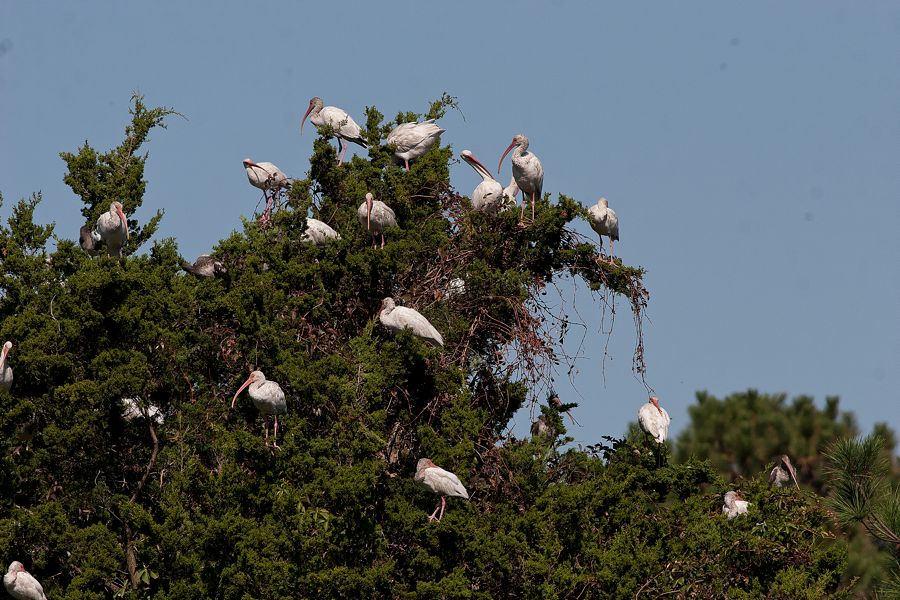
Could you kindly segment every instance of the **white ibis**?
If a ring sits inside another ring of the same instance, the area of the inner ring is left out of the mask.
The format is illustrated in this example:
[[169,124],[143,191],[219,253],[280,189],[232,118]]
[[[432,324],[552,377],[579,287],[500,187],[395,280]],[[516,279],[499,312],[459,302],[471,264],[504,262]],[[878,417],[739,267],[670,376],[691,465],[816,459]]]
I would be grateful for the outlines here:
[[[469,494],[457,476],[453,473],[438,467],[429,458],[423,458],[418,461],[414,481],[434,493],[441,495],[441,503],[429,517],[429,521],[435,520],[440,521],[444,513],[446,501],[445,496],[454,496],[469,499]],[[441,510],[438,516],[438,509]]]
[[722,512],[727,515],[727,519],[732,519],[742,514],[746,514],[750,503],[744,500],[737,492],[730,491],[725,494]]
[[108,256],[115,257],[122,257],[121,251],[123,246],[130,237],[127,219],[123,211],[123,206],[121,202],[115,201],[111,203],[109,212],[102,213],[96,224],[94,233],[92,234],[95,241],[102,241],[106,244]]
[[383,325],[394,334],[404,329],[409,329],[411,333],[433,347],[443,347],[444,343],[441,335],[429,321],[415,309],[396,306],[394,299],[389,297],[382,300],[379,318]]
[[281,189],[288,187],[288,178],[277,166],[270,162],[256,162],[248,158],[244,158],[243,163],[250,184],[259,189],[263,190],[266,203],[263,215],[260,220],[263,224],[268,222],[276,197]]
[[541,195],[543,183],[543,169],[540,161],[533,152],[528,152],[529,140],[524,134],[517,134],[513,138],[500,160],[498,167],[498,173],[507,154],[514,148],[511,159],[513,177],[518,187],[522,191],[523,197],[522,211],[519,218],[524,219],[524,206],[527,193],[531,195],[532,220],[534,220],[535,198]]
[[655,439],[657,443],[661,444],[666,440],[670,422],[670,418],[668,414],[659,404],[658,398],[654,397],[650,397],[649,402],[641,406],[638,412],[638,418],[641,429]]
[[492,214],[496,214],[502,208],[504,192],[502,184],[492,177],[488,169],[476,158],[472,152],[466,149],[461,152],[460,156],[467,163],[482,177],[482,180],[475,189],[472,196],[472,204],[474,209]]
[[199,256],[192,265],[186,261],[182,263],[182,269],[189,273],[201,278],[223,277],[227,274],[227,270],[222,262],[208,255],[204,254]]
[[13,371],[8,362],[8,355],[13,346],[12,341],[6,341],[3,345],[0,351],[0,386],[10,391],[13,381]]
[[608,201],[604,198],[600,198],[597,203],[589,208],[590,225],[600,238],[600,249],[602,254],[602,236],[607,236],[610,240],[610,245],[609,262],[613,264],[613,241],[619,241],[619,228],[618,219],[615,212],[608,207]]
[[9,566],[7,573],[3,577],[4,585],[8,593],[17,600],[48,600],[40,583],[29,573],[25,569],[23,564],[18,561],[13,561]]
[[336,240],[340,240],[341,236],[332,227],[320,220],[311,217],[307,219],[307,226],[301,238],[303,242],[314,244],[318,247],[324,247],[329,241]]
[[386,138],[386,144],[394,146],[394,156],[405,164],[406,171],[409,171],[409,162],[422,156],[440,139],[440,135],[446,131],[435,124],[433,118],[420,123],[403,123],[392,130]]
[[353,142],[367,149],[367,143],[361,136],[361,128],[344,110],[331,106],[325,106],[321,98],[314,97],[309,101],[309,106],[301,122],[300,132],[302,136],[303,126],[307,117],[317,127],[330,127],[332,133],[338,140],[340,154],[338,161],[338,165],[342,164],[347,146],[346,142]]
[[370,232],[373,240],[373,247],[376,246],[375,238],[376,234],[381,236],[381,248],[385,246],[384,229],[397,226],[396,217],[394,211],[383,202],[375,200],[371,193],[366,193],[365,202],[359,206],[357,214],[360,225]]
[[234,408],[238,395],[249,386],[249,394],[255,406],[264,415],[265,439],[268,446],[268,421],[269,415],[274,415],[274,422],[273,447],[278,448],[277,441],[278,415],[288,412],[285,400],[285,394],[277,382],[267,380],[261,371],[257,370],[252,372],[248,378],[235,393],[232,403],[232,408]]
[[[138,398],[129,398],[120,398],[120,404],[123,409],[122,417],[129,422],[145,417],[142,408],[145,404]],[[146,416],[158,425],[163,425],[165,417],[159,407],[151,403],[146,403]]]
[[768,481],[778,487],[786,487],[790,486],[792,481],[799,490],[799,484],[796,476],[796,472],[788,456],[783,454],[770,473]]

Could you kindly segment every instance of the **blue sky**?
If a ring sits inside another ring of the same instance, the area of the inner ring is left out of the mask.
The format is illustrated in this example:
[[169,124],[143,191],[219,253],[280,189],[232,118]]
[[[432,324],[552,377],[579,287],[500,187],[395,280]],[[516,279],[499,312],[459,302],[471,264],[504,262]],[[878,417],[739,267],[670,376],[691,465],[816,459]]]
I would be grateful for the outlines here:
[[[363,122],[364,107],[375,104],[389,119],[402,109],[422,111],[445,90],[458,98],[462,112],[450,111],[441,123],[454,150],[470,149],[489,166],[496,162],[514,134],[523,131],[545,167],[544,191],[569,194],[588,206],[604,195],[619,215],[622,238],[615,250],[628,264],[645,266],[651,299],[644,330],[649,380],[680,430],[687,422],[687,408],[699,388],[721,395],[751,387],[770,392],[842,396],[842,408],[855,411],[865,431],[881,419],[900,429],[900,275],[898,145],[900,138],[900,4],[805,2],[581,3],[559,0],[548,2],[247,3],[126,2],[0,3],[0,189],[5,199],[0,216],[5,219],[15,201],[39,190],[45,195],[37,219],[56,222],[58,236],[77,238],[80,202],[62,181],[64,166],[57,153],[76,150],[85,140],[104,151],[121,140],[131,92],[139,89],[150,106],[169,105],[186,116],[151,134],[145,203],[135,217],[143,222],[161,206],[166,212],[158,235],[175,237],[186,258],[207,252],[255,210],[260,195],[247,182],[241,159],[272,160],[292,177],[306,174],[314,130],[299,135],[299,123],[310,97],[317,95]],[[583,357],[570,385],[563,371],[557,384],[565,400],[581,401],[572,435],[583,444],[621,433],[647,395],[631,371],[634,331],[626,305],[620,301],[605,360],[598,305],[581,289],[575,299],[587,326]],[[480,180],[470,167],[460,163],[452,168],[453,186],[468,195]],[[508,158],[499,180],[509,179]]]

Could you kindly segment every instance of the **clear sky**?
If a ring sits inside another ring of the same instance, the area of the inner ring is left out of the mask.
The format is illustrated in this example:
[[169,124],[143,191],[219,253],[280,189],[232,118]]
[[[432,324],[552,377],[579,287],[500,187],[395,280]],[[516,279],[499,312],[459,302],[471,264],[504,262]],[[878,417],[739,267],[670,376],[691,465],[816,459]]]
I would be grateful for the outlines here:
[[[514,134],[524,132],[545,167],[544,191],[565,193],[588,205],[604,195],[619,215],[622,238],[615,250],[628,264],[645,266],[651,296],[645,333],[648,380],[672,415],[675,432],[684,426],[696,389],[723,395],[751,387],[770,392],[841,396],[843,408],[855,411],[865,431],[881,419],[900,429],[900,179],[898,173],[900,130],[900,6],[895,2],[571,2],[419,2],[0,2],[0,190],[6,199],[0,217],[6,219],[14,202],[39,190],[45,195],[37,220],[56,222],[58,236],[77,239],[80,202],[64,183],[60,151],[75,151],[86,140],[103,151],[121,141],[131,92],[139,89],[150,106],[170,106],[184,114],[150,136],[145,203],[135,217],[143,222],[160,206],[166,211],[158,236],[174,236],[186,258],[207,252],[255,210],[260,195],[246,180],[241,159],[273,161],[292,177],[306,175],[314,129],[297,130],[310,97],[317,95],[364,123],[364,107],[374,104],[390,119],[400,110],[423,110],[445,90],[458,98],[463,115],[452,110],[442,119],[443,141],[494,166]],[[605,361],[598,306],[581,290],[576,304],[587,325],[583,357],[570,385],[564,371],[558,379],[562,399],[581,401],[572,435],[583,444],[622,433],[647,394],[630,370],[634,331],[626,304],[620,301]],[[470,167],[458,163],[451,169],[453,186],[468,195],[480,180]],[[510,176],[508,158],[499,180]]]

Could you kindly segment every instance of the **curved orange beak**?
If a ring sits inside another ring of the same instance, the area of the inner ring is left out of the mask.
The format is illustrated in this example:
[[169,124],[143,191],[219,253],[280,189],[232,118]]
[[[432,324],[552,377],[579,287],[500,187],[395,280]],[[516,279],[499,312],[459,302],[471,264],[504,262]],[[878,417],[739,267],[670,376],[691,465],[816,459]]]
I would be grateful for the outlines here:
[[499,174],[502,163],[506,156],[510,151],[512,148],[516,146],[516,142],[514,138],[513,140],[504,153],[499,162],[498,165],[497,173]]
[[9,350],[8,346],[4,345],[2,349],[2,351],[0,351],[0,370],[2,370],[5,364]]
[[253,381],[253,375],[251,374],[245,382],[241,386],[234,395],[231,407],[234,408],[237,398],[242,391],[250,385]]
[[301,126],[300,131],[302,136],[303,126],[307,117],[311,112],[313,109],[314,105],[313,101],[310,101],[309,106],[301,121]]
[[121,221],[124,225],[126,230],[126,239],[130,239],[130,233],[127,218],[124,213],[121,207],[116,206],[116,209]]
[[[474,166],[476,165],[482,169],[486,173],[490,176],[490,171],[472,154],[467,155],[463,155],[463,159]],[[501,161],[502,164],[502,158]]]

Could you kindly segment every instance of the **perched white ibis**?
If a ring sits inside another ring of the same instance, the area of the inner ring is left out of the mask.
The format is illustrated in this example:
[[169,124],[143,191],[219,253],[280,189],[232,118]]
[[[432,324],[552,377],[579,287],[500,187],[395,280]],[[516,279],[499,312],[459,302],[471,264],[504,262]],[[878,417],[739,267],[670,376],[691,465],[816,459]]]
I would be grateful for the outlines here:
[[533,152],[528,152],[529,140],[524,134],[517,134],[513,138],[500,160],[498,167],[498,173],[507,154],[514,148],[511,159],[513,177],[523,196],[522,210],[520,218],[524,220],[524,210],[526,195],[531,194],[532,221],[534,220],[535,198],[541,195],[543,183],[543,169],[540,161]]
[[482,177],[482,181],[478,184],[473,193],[472,198],[473,209],[494,214],[500,211],[503,206],[504,194],[504,190],[502,184],[492,177],[488,169],[476,158],[472,152],[466,149],[461,152],[460,156],[467,163]]
[[287,407],[284,393],[278,383],[267,380],[261,371],[257,370],[252,372],[248,378],[235,393],[232,403],[232,408],[234,408],[238,395],[249,386],[249,394],[255,406],[264,416],[265,439],[268,446],[268,421],[269,415],[274,415],[274,422],[273,447],[278,448],[277,441],[278,422],[277,415],[287,413]]
[[263,215],[260,220],[263,224],[268,222],[276,197],[281,189],[289,186],[288,178],[277,166],[270,162],[256,162],[248,158],[244,158],[243,163],[250,184],[259,189],[263,190],[266,203]]
[[670,418],[668,414],[660,405],[657,397],[650,397],[649,402],[641,406],[638,412],[638,418],[641,429],[655,439],[657,443],[661,444],[666,440],[670,422]]
[[[142,408],[145,404],[140,398],[129,398],[120,398],[120,404],[123,409],[122,417],[130,423],[136,419],[144,418],[144,413]],[[147,417],[158,425],[163,425],[165,417],[159,407],[151,403],[146,403],[146,414]]]
[[7,390],[11,388],[13,381],[13,371],[8,362],[8,355],[13,346],[12,341],[6,341],[3,345],[0,351],[0,385]]
[[357,213],[359,223],[371,234],[373,241],[373,246],[376,246],[375,235],[381,235],[381,248],[385,246],[384,229],[397,226],[396,217],[394,211],[383,202],[375,200],[371,193],[366,193],[365,200],[359,207]]
[[730,491],[725,494],[722,512],[727,515],[727,519],[732,519],[742,514],[746,514],[750,503],[744,500],[737,492]]
[[302,136],[303,126],[307,117],[317,127],[330,127],[332,134],[338,139],[339,153],[338,165],[342,164],[347,146],[346,142],[353,142],[367,149],[367,143],[361,136],[361,128],[344,110],[331,106],[325,106],[321,98],[314,97],[310,100],[308,109],[302,118],[300,132]]
[[600,249],[602,254],[602,236],[607,236],[610,240],[610,245],[609,262],[613,264],[613,241],[619,241],[619,228],[618,219],[615,212],[608,207],[608,201],[604,198],[600,198],[597,203],[589,208],[590,225],[600,238]]
[[222,277],[227,275],[227,270],[222,262],[208,255],[204,254],[199,256],[192,265],[186,261],[182,263],[182,269],[189,273],[202,278]]
[[[429,458],[423,458],[418,461],[414,481],[434,493],[441,495],[441,503],[429,517],[429,521],[435,520],[440,521],[444,513],[446,501],[445,496],[454,496],[469,499],[469,494],[457,476],[453,473],[438,467]],[[441,510],[438,516],[438,509]]]
[[341,238],[337,231],[324,222],[320,220],[311,217],[307,219],[307,226],[301,238],[303,242],[314,244],[318,247],[324,247],[329,241],[336,240],[340,240]]
[[92,235],[95,241],[101,241],[105,243],[108,256],[115,257],[122,257],[121,251],[123,246],[130,237],[127,219],[123,211],[123,206],[121,202],[115,201],[111,203],[109,211],[102,214],[97,221],[95,229]]
[[430,322],[420,313],[414,309],[405,307],[397,307],[393,298],[389,297],[382,300],[379,316],[381,323],[394,334],[404,329],[409,329],[412,334],[431,346],[436,347],[444,345],[442,336]]
[[789,487],[792,481],[799,490],[799,484],[796,476],[796,472],[788,456],[783,454],[770,473],[768,481],[778,487]]
[[4,585],[8,593],[17,600],[48,600],[40,583],[29,573],[25,569],[23,564],[18,561],[13,561],[9,566],[7,573],[3,577]]
[[440,135],[446,131],[435,124],[433,118],[420,123],[404,123],[399,125],[390,132],[386,139],[386,144],[394,146],[394,156],[404,164],[407,172],[409,170],[409,162],[422,156],[440,139]]

